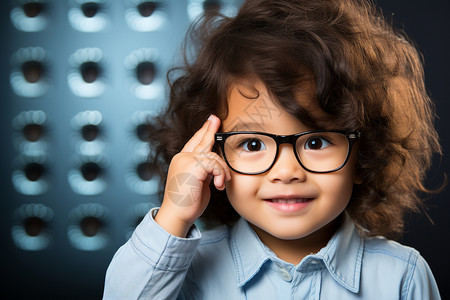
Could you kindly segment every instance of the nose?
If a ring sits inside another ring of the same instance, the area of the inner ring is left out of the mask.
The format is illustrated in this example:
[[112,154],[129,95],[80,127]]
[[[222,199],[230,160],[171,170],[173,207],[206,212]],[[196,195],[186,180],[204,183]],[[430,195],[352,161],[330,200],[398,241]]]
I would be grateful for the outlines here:
[[272,182],[280,182],[285,183],[300,182],[306,180],[306,172],[299,163],[294,153],[292,145],[287,143],[279,145],[279,152],[274,164],[267,175],[269,180]]

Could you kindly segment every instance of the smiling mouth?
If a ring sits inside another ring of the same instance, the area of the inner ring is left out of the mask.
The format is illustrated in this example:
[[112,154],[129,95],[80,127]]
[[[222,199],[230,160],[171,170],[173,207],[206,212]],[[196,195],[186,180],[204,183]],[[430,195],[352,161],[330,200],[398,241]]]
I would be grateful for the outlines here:
[[312,198],[288,198],[290,199],[284,198],[279,198],[275,199],[269,199],[265,200],[274,203],[289,203],[287,204],[302,203],[307,202],[312,200]]

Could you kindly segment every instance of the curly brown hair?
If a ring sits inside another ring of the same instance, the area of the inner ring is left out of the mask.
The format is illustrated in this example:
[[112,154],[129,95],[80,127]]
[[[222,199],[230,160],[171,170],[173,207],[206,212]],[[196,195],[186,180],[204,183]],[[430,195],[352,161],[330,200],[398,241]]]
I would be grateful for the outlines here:
[[[355,184],[351,200],[346,210],[353,220],[369,236],[382,235],[393,238],[403,232],[405,212],[418,210],[423,202],[419,195],[430,191],[423,185],[426,170],[430,167],[432,155],[441,151],[434,125],[434,107],[425,89],[421,54],[405,35],[388,24],[374,4],[366,0],[251,0],[244,3],[235,17],[208,16],[193,24],[186,39],[184,65],[169,71],[168,76],[171,91],[169,104],[165,110],[153,123],[150,142],[154,155],[150,158],[157,166],[164,186],[167,168],[172,158],[203,124],[209,114],[214,113],[222,119],[227,116],[227,97],[232,83],[240,78],[256,77],[264,83],[272,98],[305,125],[319,129],[324,126],[321,120],[314,119],[311,112],[294,100],[301,83],[313,79],[315,88],[315,101],[339,129],[362,132],[357,149],[357,173],[361,183]],[[225,192],[220,192],[211,186],[213,200],[202,217],[205,222],[231,223],[238,217],[228,202]]]

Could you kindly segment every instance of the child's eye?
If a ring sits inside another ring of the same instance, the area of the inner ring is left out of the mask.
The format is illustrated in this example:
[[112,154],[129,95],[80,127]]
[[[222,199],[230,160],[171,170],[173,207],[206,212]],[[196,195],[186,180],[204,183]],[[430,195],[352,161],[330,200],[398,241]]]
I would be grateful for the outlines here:
[[318,150],[323,149],[331,145],[332,144],[325,139],[326,138],[318,137],[310,137],[306,142],[304,147],[308,150]]
[[259,151],[267,149],[266,148],[265,144],[260,140],[255,138],[251,138],[253,139],[248,139],[242,142],[241,142],[239,146],[243,148],[246,151],[252,152]]

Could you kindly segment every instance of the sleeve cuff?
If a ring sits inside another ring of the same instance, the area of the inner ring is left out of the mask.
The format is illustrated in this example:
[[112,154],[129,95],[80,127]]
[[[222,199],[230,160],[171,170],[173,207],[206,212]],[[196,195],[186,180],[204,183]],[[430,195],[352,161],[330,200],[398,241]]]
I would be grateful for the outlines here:
[[187,238],[182,238],[171,235],[168,233],[153,220],[159,208],[153,208],[144,218],[142,222],[138,225],[131,238],[131,244],[133,248],[145,261],[159,269],[171,271],[175,271],[187,269],[190,265],[195,254],[201,238],[201,233],[194,225],[189,232]]

